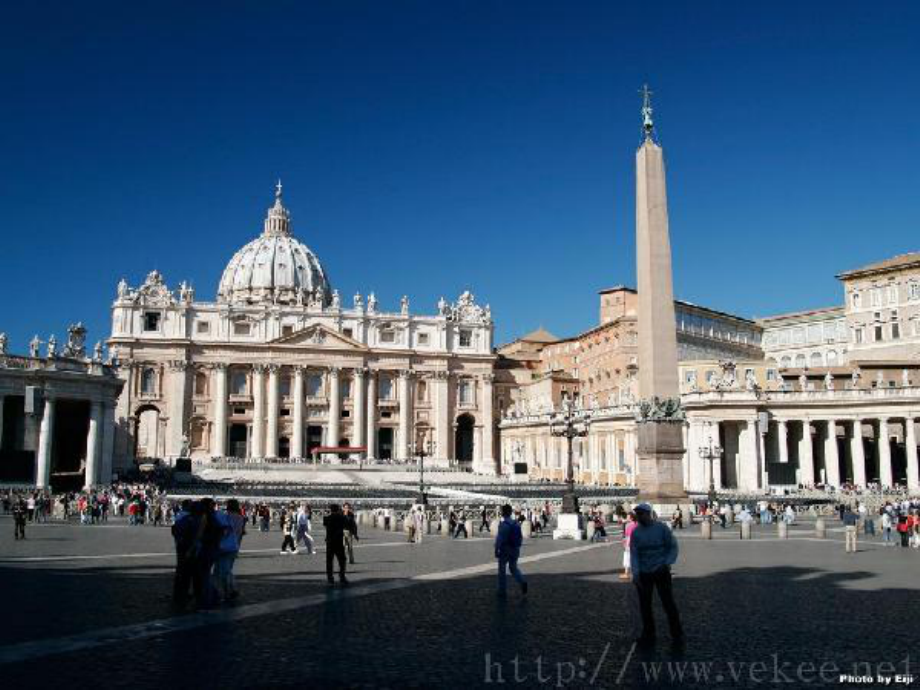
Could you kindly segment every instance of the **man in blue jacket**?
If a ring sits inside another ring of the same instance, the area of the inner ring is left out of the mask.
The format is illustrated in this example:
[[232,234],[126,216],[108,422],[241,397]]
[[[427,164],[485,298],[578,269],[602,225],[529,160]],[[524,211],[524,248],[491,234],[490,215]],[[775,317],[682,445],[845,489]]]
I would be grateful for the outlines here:
[[515,580],[519,583],[522,593],[526,595],[528,590],[528,585],[517,565],[520,554],[520,550],[522,543],[522,535],[520,523],[512,517],[512,507],[507,504],[502,506],[501,512],[503,518],[499,524],[495,542],[495,555],[498,560],[498,594],[502,597],[506,596],[506,569],[510,571]]
[[651,506],[647,503],[641,503],[634,508],[638,523],[630,538],[630,560],[632,567],[633,579],[637,589],[642,620],[642,632],[637,642],[640,646],[649,647],[655,644],[655,625],[652,607],[653,595],[656,588],[669,624],[672,641],[675,646],[684,646],[684,636],[677,607],[672,592],[671,566],[676,562],[679,550],[677,542],[669,528],[655,518]]

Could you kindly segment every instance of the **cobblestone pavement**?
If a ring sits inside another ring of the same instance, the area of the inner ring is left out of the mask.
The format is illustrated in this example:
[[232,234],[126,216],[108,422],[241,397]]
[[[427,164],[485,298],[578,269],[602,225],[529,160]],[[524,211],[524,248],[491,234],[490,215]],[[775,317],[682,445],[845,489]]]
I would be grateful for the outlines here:
[[451,540],[431,535],[419,546],[406,544],[402,534],[369,530],[362,537],[348,590],[326,588],[323,556],[280,556],[278,532],[249,534],[237,566],[241,603],[214,613],[173,614],[169,604],[172,562],[169,530],[153,527],[52,525],[30,527],[26,542],[13,542],[11,521],[0,517],[0,576],[5,624],[0,627],[0,676],[6,688],[66,683],[68,687],[213,687],[405,688],[536,687],[766,687],[849,686],[839,675],[920,674],[918,660],[904,661],[915,648],[919,552],[864,542],[858,554],[844,554],[841,532],[833,524],[828,539],[814,540],[809,524],[792,527],[789,540],[779,540],[773,527],[755,528],[755,539],[741,542],[736,529],[715,529],[713,541],[700,540],[698,527],[678,532],[682,554],[675,572],[675,589],[689,641],[684,652],[671,649],[665,636],[655,651],[639,652],[630,644],[636,632],[634,588],[615,579],[622,553],[617,542],[593,546],[537,538],[525,544],[523,568],[532,588],[526,599],[512,586],[507,600],[496,599],[490,539]]

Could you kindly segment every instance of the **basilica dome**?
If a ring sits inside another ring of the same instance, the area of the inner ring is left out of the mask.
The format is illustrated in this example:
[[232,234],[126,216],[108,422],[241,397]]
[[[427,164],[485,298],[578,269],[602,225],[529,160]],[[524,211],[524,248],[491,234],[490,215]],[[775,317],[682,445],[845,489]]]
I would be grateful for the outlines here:
[[274,205],[268,210],[262,234],[237,251],[225,268],[219,285],[217,299],[219,303],[242,304],[302,304],[319,302],[326,306],[331,300],[331,286],[317,257],[309,248],[290,234],[290,213],[282,204],[280,181],[277,186]]

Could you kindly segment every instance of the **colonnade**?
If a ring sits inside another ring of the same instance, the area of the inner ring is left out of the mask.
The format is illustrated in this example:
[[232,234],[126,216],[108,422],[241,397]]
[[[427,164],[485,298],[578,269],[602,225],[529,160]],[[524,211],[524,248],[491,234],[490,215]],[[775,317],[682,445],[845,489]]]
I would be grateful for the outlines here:
[[[778,485],[825,486],[852,486],[863,488],[872,483],[886,488],[905,483],[911,491],[920,490],[920,475],[915,418],[914,413],[893,413],[887,414],[851,413],[845,416],[783,416],[762,414],[734,419],[690,417],[686,458],[686,483],[689,489],[703,490],[708,488],[711,476],[716,488],[737,488],[741,490],[756,490]],[[721,457],[710,463],[710,449],[721,449]],[[893,438],[898,459],[896,464],[892,448]]]
[[[329,367],[319,368],[294,365],[282,367],[276,364],[228,365],[210,364],[210,416],[213,421],[209,454],[216,457],[232,455],[228,446],[229,408],[251,404],[251,413],[246,419],[249,429],[248,456],[254,458],[279,457],[281,436],[288,437],[290,457],[308,456],[308,444],[303,434],[310,422],[323,427],[323,446],[366,447],[366,457],[379,457],[378,431],[381,427],[394,429],[392,458],[407,459],[412,456],[417,433],[431,434],[436,457],[451,457],[453,453],[454,416],[468,412],[478,417],[474,467],[488,471],[493,463],[492,374],[461,375],[477,382],[478,398],[465,404],[451,396],[451,377],[456,375],[445,371],[391,370],[362,367]],[[228,390],[231,372],[244,366],[250,371],[247,395],[239,396]],[[187,398],[184,387],[176,385],[170,391],[169,410],[180,408]],[[322,376],[322,386],[318,394],[308,395],[306,380],[309,375]],[[423,379],[427,384],[424,399],[417,400],[417,383]],[[180,453],[175,440],[183,436],[174,429],[170,434],[174,455]],[[281,381],[286,375],[290,380],[290,388],[286,395],[281,394]],[[417,425],[416,408],[424,409],[425,421]],[[176,419],[189,418],[182,411],[175,411]],[[282,409],[286,413],[287,425],[282,420]]]

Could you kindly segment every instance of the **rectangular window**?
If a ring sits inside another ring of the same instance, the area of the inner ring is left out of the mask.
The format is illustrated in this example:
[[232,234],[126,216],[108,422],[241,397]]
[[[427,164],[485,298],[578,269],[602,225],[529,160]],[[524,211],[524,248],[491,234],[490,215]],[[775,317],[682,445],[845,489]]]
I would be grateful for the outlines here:
[[387,329],[380,332],[380,342],[385,343],[395,343],[395,333],[392,329]]
[[343,329],[343,333],[346,337],[350,338],[353,338],[353,329],[351,328],[347,328]]
[[285,417],[290,416],[290,410],[286,408],[282,408],[280,411],[280,416]]
[[461,329],[459,332],[459,343],[460,347],[470,347],[472,344],[472,331],[465,329]]
[[766,380],[772,382],[777,380],[777,371],[771,368],[766,370]]
[[289,376],[282,376],[279,382],[279,392],[282,397],[289,397],[291,393],[291,380]]
[[897,285],[892,284],[888,288],[888,303],[894,305],[898,304],[898,290]]
[[875,342],[880,342],[884,340],[883,327],[882,325],[875,325],[874,328],[874,338]]
[[200,320],[196,322],[196,332],[199,334],[206,334],[210,333],[210,322]]
[[237,408],[233,408],[233,414],[237,416],[244,416],[248,413],[247,412],[246,408],[236,407]]
[[342,410],[341,412],[341,416],[344,420],[351,417],[350,411],[348,410]]
[[429,333],[418,333],[418,344],[421,346],[427,346],[429,343]]
[[920,299],[920,283],[916,282],[911,282],[909,285],[909,299],[914,300]]
[[851,304],[853,309],[859,309],[861,306],[861,295],[857,292],[853,292],[851,296]]
[[459,402],[465,405],[469,405],[473,403],[473,384],[468,381],[461,381],[458,385],[458,392]]
[[250,335],[251,331],[251,324],[246,321],[238,321],[233,323],[233,331],[234,335],[245,336]]
[[871,302],[871,306],[876,307],[881,306],[881,291],[877,288],[872,288],[870,291]]
[[379,381],[379,386],[378,397],[382,400],[389,400],[393,399],[393,390],[392,379],[388,377],[381,377]]
[[854,342],[858,344],[863,343],[863,328],[854,328]]
[[896,340],[900,338],[900,328],[898,322],[891,323],[891,339]]
[[914,319],[913,322],[913,334],[916,336],[920,335],[920,319]]
[[282,326],[282,336],[287,336],[292,334],[294,330],[294,326],[290,324],[286,324]]
[[159,327],[161,315],[157,312],[145,312],[143,318],[143,330],[146,332],[155,332],[159,330]]
[[342,379],[341,386],[341,395],[343,399],[350,399],[352,396],[352,381],[350,378]]

